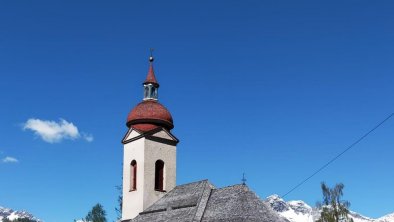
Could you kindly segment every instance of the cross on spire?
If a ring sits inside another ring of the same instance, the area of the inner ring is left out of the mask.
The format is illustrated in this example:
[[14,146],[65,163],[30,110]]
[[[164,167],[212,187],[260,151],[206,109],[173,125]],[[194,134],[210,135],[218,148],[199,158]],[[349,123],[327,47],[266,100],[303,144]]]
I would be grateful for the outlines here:
[[246,180],[245,175],[245,173],[243,173],[242,179],[241,182],[242,180],[242,185],[246,185],[247,178]]

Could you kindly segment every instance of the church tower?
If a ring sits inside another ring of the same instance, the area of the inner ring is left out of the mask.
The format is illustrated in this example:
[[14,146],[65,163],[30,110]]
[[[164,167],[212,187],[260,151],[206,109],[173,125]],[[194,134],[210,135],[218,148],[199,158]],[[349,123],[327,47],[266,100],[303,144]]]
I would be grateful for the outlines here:
[[162,197],[176,186],[176,145],[179,141],[171,132],[174,126],[172,117],[169,111],[162,105],[158,101],[158,92],[159,84],[155,76],[153,66],[153,57],[149,57],[149,70],[146,79],[143,83],[143,88],[144,92],[143,101],[136,105],[130,112],[127,118],[127,124],[128,130],[122,141],[124,145],[123,174],[123,190],[122,221],[130,220],[137,216],[145,209]]

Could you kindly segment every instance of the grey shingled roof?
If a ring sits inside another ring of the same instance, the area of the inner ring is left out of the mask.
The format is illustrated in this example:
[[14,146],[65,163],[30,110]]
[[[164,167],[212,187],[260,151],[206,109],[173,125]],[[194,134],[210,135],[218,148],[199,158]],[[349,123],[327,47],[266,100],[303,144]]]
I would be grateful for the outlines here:
[[276,212],[275,212],[245,185],[236,185],[218,189],[213,189],[201,222],[238,222],[242,221],[255,222],[276,222],[283,221]]
[[217,189],[207,180],[204,180],[183,185],[177,186],[131,221],[129,222],[208,222],[239,222],[243,221],[248,222],[286,222],[253,192],[245,185],[235,185]]

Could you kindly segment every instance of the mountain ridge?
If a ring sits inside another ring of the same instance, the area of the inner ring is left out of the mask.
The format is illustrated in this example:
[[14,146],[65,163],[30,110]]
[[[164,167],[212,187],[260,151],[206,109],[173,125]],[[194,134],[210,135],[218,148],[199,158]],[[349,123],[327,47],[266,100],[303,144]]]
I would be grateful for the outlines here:
[[[268,196],[264,201],[275,211],[281,216],[285,218],[291,222],[313,222],[317,220],[320,216],[320,211],[316,208],[314,208],[305,203],[304,201],[300,200],[284,201],[279,195],[273,194],[275,195]],[[350,211],[349,216],[351,218],[356,222],[394,222],[394,212],[381,217],[375,219],[365,216],[353,211]]]
[[16,211],[10,208],[8,208],[0,206],[0,221],[1,221],[5,218],[6,218],[12,221],[21,218],[27,218],[31,220],[34,220],[38,222],[42,222],[41,221],[30,213],[24,210],[18,210]]

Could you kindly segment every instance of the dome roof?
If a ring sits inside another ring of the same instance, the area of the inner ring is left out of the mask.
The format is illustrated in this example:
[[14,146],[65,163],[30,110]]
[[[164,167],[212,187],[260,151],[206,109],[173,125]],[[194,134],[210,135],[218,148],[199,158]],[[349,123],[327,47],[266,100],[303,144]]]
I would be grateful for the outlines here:
[[158,127],[163,127],[169,130],[173,128],[173,120],[171,115],[169,111],[161,104],[155,100],[145,100],[137,105],[134,109],[132,109],[127,118],[127,126],[134,128],[141,131],[148,131],[154,129]]

